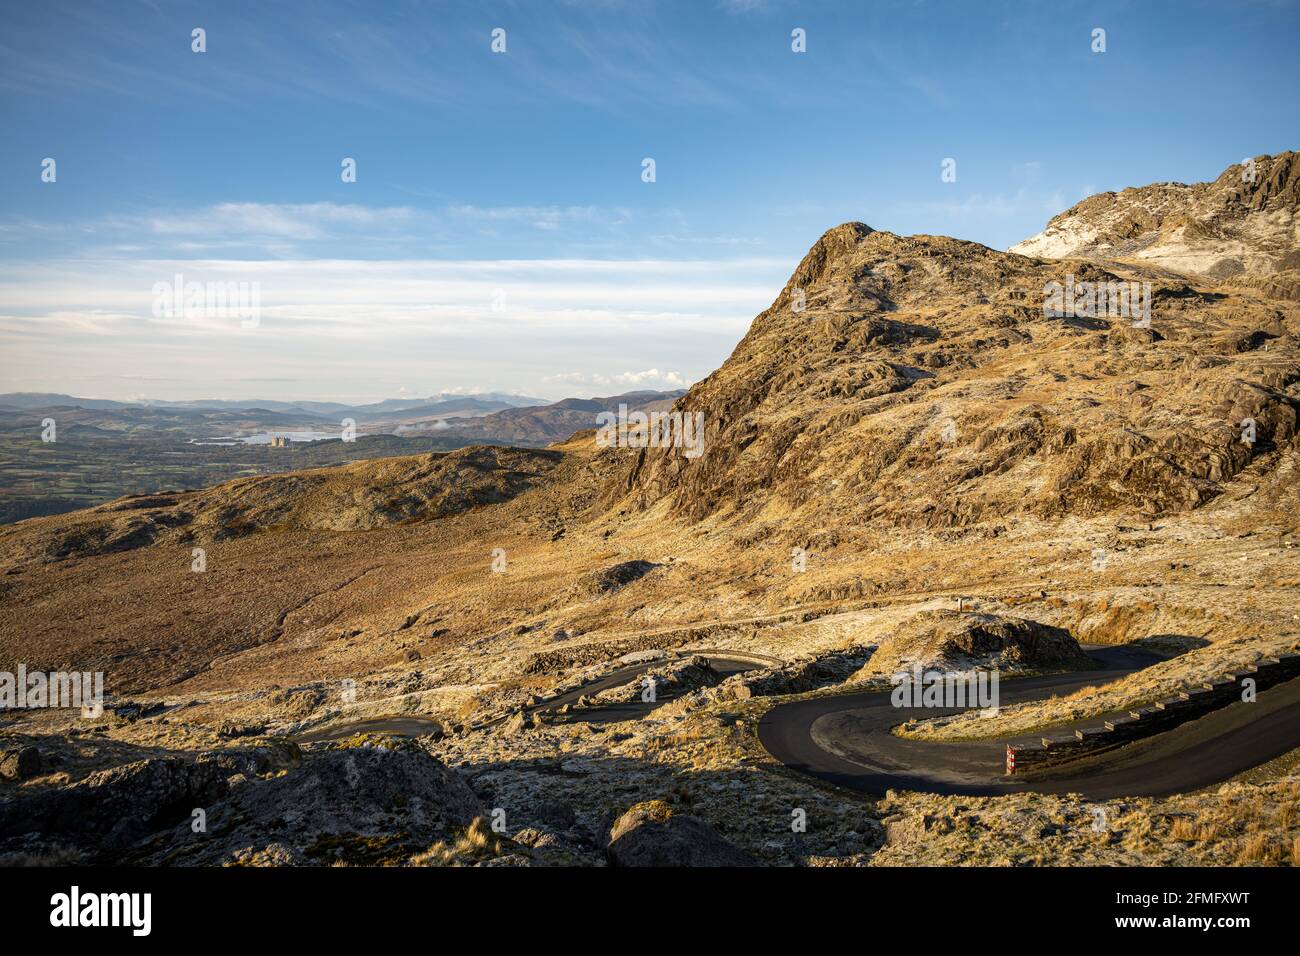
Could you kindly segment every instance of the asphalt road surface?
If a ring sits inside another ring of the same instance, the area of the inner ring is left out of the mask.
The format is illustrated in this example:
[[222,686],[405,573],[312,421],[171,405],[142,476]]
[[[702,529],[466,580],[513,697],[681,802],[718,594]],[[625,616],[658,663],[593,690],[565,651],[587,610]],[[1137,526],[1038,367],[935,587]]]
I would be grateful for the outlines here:
[[444,730],[442,724],[438,721],[430,718],[408,717],[385,717],[358,721],[316,729],[294,736],[295,740],[301,743],[307,743],[341,739],[345,739],[357,734],[370,733],[398,736],[421,736]]
[[[1042,733],[988,741],[938,742],[899,738],[890,729],[910,719],[930,718],[958,712],[954,709],[894,708],[888,691],[832,696],[792,702],[772,708],[759,722],[759,739],[770,754],[789,768],[847,788],[879,796],[889,789],[960,795],[999,795],[1017,792],[1074,793],[1097,800],[1126,796],[1157,796],[1193,790],[1214,784],[1300,746],[1300,682],[1299,678],[1261,692],[1254,703],[1238,702],[1156,736],[1026,777],[1004,775],[1006,744],[1041,738]],[[1099,668],[1088,671],[1004,681],[999,687],[1001,706],[1070,693],[1085,686],[1107,683],[1157,661],[1155,656],[1127,648],[1088,648]]]

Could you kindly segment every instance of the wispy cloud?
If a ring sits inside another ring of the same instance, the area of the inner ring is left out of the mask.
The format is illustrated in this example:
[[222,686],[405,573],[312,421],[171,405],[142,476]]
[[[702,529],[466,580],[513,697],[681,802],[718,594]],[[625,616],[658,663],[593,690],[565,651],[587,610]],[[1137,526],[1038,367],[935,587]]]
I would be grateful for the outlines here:
[[252,259],[354,258],[359,255],[397,260],[444,250],[464,254],[469,241],[502,256],[539,253],[549,256],[600,251],[614,258],[651,243],[657,255],[679,248],[681,255],[694,255],[699,246],[760,245],[758,238],[694,234],[677,209],[656,207],[637,214],[627,207],[594,205],[478,205],[461,201],[430,206],[404,205],[382,206],[328,202],[280,203],[229,201],[202,206],[120,212],[91,219],[38,220],[30,216],[0,217],[0,254],[70,258],[129,258],[214,257]]
[[684,388],[690,384],[684,376],[677,372],[654,368],[641,371],[627,371],[615,374],[607,374],[588,372],[568,372],[546,377],[545,381],[578,387],[602,387],[615,386],[645,389],[662,389],[666,390]]
[[148,223],[149,230],[158,235],[183,235],[212,234],[243,237],[276,236],[300,239],[324,238],[332,227],[341,226],[349,228],[383,226],[408,223],[416,216],[415,211],[408,207],[373,208],[360,205],[343,205],[327,202],[307,204],[277,204],[228,202],[217,204],[195,214],[151,218]]
[[[678,387],[711,371],[783,284],[789,263],[767,259],[678,261],[656,260],[171,260],[5,261],[0,268],[0,375],[10,388],[87,392],[116,398],[139,390],[126,379],[155,377],[161,368],[183,372],[184,387],[155,398],[230,394],[230,383],[246,378],[289,381],[264,397],[390,392],[413,382],[427,382],[430,391],[495,381],[499,388],[559,398],[585,387]],[[155,310],[155,284],[256,282],[261,310],[254,328],[220,311],[162,314]],[[648,361],[629,370],[630,350]]]
[[450,206],[448,211],[451,216],[477,223],[523,223],[538,229],[555,230],[564,224],[582,224],[608,226],[617,226],[629,221],[632,214],[628,209],[593,206],[525,206],[483,207],[467,204]]

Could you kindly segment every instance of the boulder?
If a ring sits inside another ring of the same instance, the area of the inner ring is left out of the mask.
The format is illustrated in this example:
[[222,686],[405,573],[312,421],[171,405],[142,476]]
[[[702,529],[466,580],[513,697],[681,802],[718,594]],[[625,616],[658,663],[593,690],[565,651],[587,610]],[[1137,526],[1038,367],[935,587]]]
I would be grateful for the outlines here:
[[945,610],[932,610],[918,613],[902,624],[858,673],[856,679],[886,676],[920,665],[925,670],[962,671],[978,668],[996,668],[1007,672],[1086,669],[1095,665],[1066,630],[1032,620],[980,613],[963,613]]
[[611,828],[606,852],[611,865],[629,867],[747,867],[756,865],[755,861],[741,849],[723,838],[706,822],[696,817],[674,814],[669,806],[661,801],[651,801],[633,807],[617,819]]
[[22,781],[43,773],[45,763],[41,751],[31,745],[15,749],[0,751],[0,778]]
[[556,830],[567,830],[576,823],[576,813],[572,806],[554,801],[543,801],[535,807],[534,814],[539,821]]
[[533,726],[533,720],[527,712],[521,709],[513,713],[502,725],[502,733],[509,735],[515,735],[523,732]]

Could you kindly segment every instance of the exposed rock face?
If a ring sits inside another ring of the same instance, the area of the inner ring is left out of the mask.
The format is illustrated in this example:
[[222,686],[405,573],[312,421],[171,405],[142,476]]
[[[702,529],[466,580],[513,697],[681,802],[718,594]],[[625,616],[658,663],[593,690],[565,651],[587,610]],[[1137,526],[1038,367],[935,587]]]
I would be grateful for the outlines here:
[[920,665],[923,670],[961,671],[973,668],[994,668],[1007,671],[1076,669],[1095,666],[1067,631],[1031,620],[951,611],[927,611],[915,615],[887,642],[883,644],[858,674],[858,678],[885,676]]
[[330,751],[309,757],[301,768],[286,775],[240,785],[227,800],[208,811],[208,838],[186,838],[182,827],[168,845],[190,847],[172,862],[191,864],[231,862],[252,854],[269,854],[273,846],[284,860],[260,859],[265,862],[327,865],[335,861],[369,863],[403,860],[466,827],[485,811],[479,800],[459,775],[411,743],[390,748],[369,746]]
[[[236,862],[267,865],[402,861],[468,826],[484,807],[461,777],[412,742],[382,738],[359,745],[301,756],[296,746],[279,740],[247,749],[142,759],[94,773],[70,787],[14,797],[0,803],[0,844],[31,846],[33,839],[49,845],[73,845],[92,856],[171,864],[222,864]],[[195,810],[205,813],[204,828],[195,829]]]
[[0,803],[0,838],[36,833],[43,838],[65,838],[102,849],[111,850],[126,848],[150,833],[189,817],[193,809],[208,806],[228,794],[231,778],[255,776],[293,759],[297,749],[292,746],[199,754],[195,757],[150,757],[91,774],[85,780],[67,788],[14,798]]
[[[676,409],[705,413],[705,454],[692,460],[676,448],[612,449],[607,454],[623,466],[623,483],[609,492],[644,507],[667,496],[676,512],[695,520],[716,513],[796,528],[870,523],[875,527],[950,528],[1029,514],[1052,518],[1117,511],[1156,515],[1195,508],[1220,494],[1224,482],[1295,433],[1300,354],[1293,327],[1295,307],[1249,293],[1207,292],[1175,276],[1126,267],[1040,262],[946,237],[902,237],[850,222],[828,231],[810,250],[772,306],[760,315],[725,364],[676,402]],[[1065,281],[1069,273],[1079,282],[1148,281],[1153,285],[1151,326],[1135,327],[1133,318],[1048,317],[1044,309],[1046,284]],[[1242,442],[1241,422],[1248,417],[1258,423],[1255,444]]]
[[1300,153],[1287,152],[1228,167],[1213,183],[1161,183],[1091,196],[1050,220],[1045,231],[1011,248],[1013,252],[1043,258],[1125,259],[1198,275],[1224,283],[1254,287],[1276,296],[1300,301],[1300,237],[1295,216],[1300,202]]
[[607,853],[612,865],[631,867],[697,866],[704,867],[745,867],[755,865],[753,859],[739,848],[724,839],[706,822],[691,816],[674,814],[669,806],[659,801],[651,801],[633,807],[617,819],[610,831]]

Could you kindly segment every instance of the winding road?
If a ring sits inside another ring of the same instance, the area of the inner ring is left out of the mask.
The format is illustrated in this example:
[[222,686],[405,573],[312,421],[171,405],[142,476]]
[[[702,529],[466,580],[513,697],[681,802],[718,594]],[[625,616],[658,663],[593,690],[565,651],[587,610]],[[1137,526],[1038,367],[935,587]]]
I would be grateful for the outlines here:
[[[1019,792],[1076,793],[1094,801],[1125,796],[1158,796],[1201,789],[1300,747],[1300,678],[1262,691],[1254,703],[1237,702],[1158,735],[1029,775],[1007,776],[1003,771],[1006,745],[1036,741],[1042,733],[975,741],[929,741],[895,736],[891,729],[904,721],[958,714],[958,709],[894,707],[889,690],[817,697],[777,705],[761,717],[757,734],[766,751],[788,768],[855,791],[882,796],[889,788],[952,795],[1001,795]],[[685,656],[705,656],[721,678],[762,666],[780,666],[781,661],[712,650],[702,650],[625,665],[595,680],[526,708],[551,720],[608,723],[639,719],[684,692],[670,689],[651,704],[638,699],[558,713],[585,696],[630,683],[642,674]],[[1002,681],[999,689],[1001,706],[1069,694],[1081,688],[1109,683],[1161,660],[1155,655],[1128,647],[1087,647],[1096,669]],[[315,729],[297,737],[302,743],[339,739],[366,732],[415,737],[444,729],[436,719],[412,716],[392,716],[353,721]],[[509,718],[506,714],[474,727],[491,727]],[[1099,717],[1078,724],[1097,726]],[[1052,731],[1070,730],[1075,725],[1061,725]]]
[[719,682],[733,675],[765,666],[781,666],[783,662],[777,659],[754,655],[734,656],[734,652],[707,650],[680,653],[673,657],[633,664],[615,671],[597,680],[537,705],[533,710],[547,712],[556,720],[568,720],[592,723],[607,723],[638,719],[685,693],[686,688],[669,688],[658,693],[653,704],[637,700],[583,708],[563,717],[555,713],[561,706],[574,703],[583,696],[588,696],[629,683],[645,672],[662,667],[671,662],[697,656],[705,657],[718,676]]
[[[1126,796],[1157,796],[1199,789],[1226,779],[1300,746],[1300,682],[1299,678],[1261,692],[1254,703],[1238,702],[1158,735],[1027,777],[1003,774],[1006,744],[1036,740],[1042,733],[992,740],[942,742],[900,738],[890,730],[904,721],[958,713],[955,709],[893,707],[889,692],[869,692],[801,700],[775,706],[761,718],[757,735],[769,753],[787,767],[846,788],[878,796],[892,789],[959,795],[1002,795],[1015,792],[1074,793],[1097,800]],[[1094,670],[1003,681],[999,687],[1002,706],[1070,693],[1086,686],[1108,683],[1159,660],[1154,655],[1123,647],[1086,649],[1099,666]]]
[[[557,712],[562,706],[575,704],[580,698],[630,683],[644,673],[677,661],[697,656],[706,658],[720,681],[735,674],[763,667],[781,666],[783,661],[762,655],[705,649],[689,650],[624,666],[573,689],[525,708],[526,712],[546,714],[553,722],[610,723],[641,718],[684,693],[684,688],[669,688],[658,694],[654,703],[637,700],[584,708],[562,715]],[[357,720],[315,728],[296,735],[294,739],[303,744],[344,739],[360,733],[374,733],[398,736],[418,736],[444,731],[444,725],[436,719],[416,716],[389,716]],[[471,729],[482,729],[502,723],[512,715],[507,714],[473,725]]]

